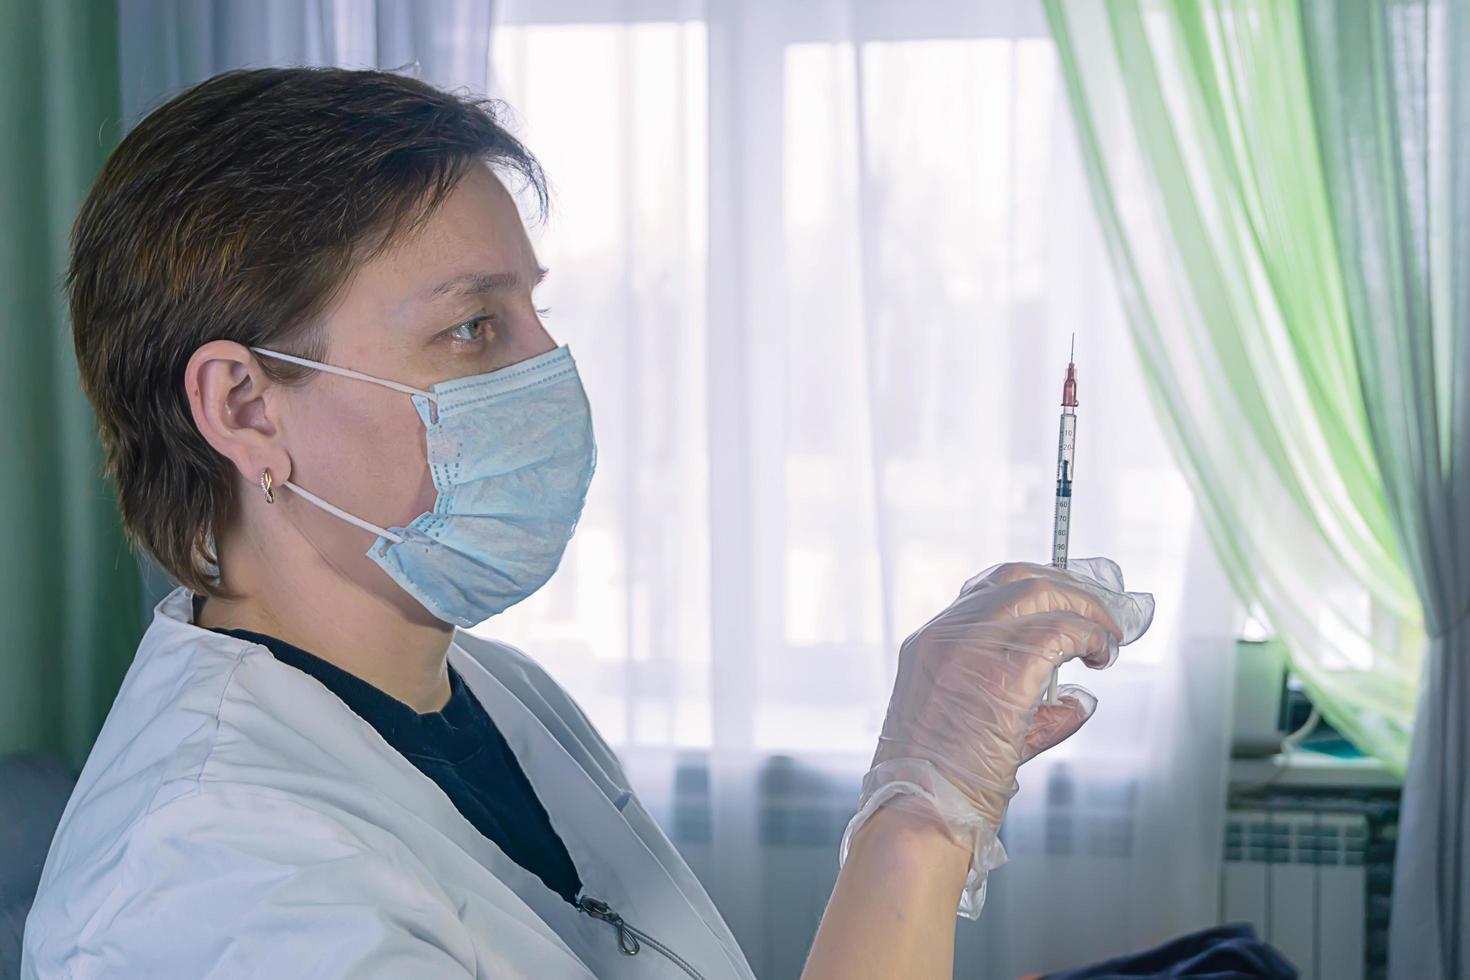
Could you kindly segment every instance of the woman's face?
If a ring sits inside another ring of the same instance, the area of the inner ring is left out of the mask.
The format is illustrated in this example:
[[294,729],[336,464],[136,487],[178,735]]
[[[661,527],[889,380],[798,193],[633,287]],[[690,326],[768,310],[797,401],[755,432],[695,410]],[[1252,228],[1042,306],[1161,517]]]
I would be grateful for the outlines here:
[[[414,236],[361,267],[325,316],[325,362],[425,390],[442,381],[497,370],[553,349],[556,345],[542,325],[533,302],[533,291],[542,275],[513,198],[487,167],[475,167]],[[282,389],[277,404],[278,438],[290,458],[290,480],[350,513],[383,527],[403,526],[434,506],[436,494],[427,465],[424,426],[408,394],[320,371],[308,384]],[[324,560],[344,576],[396,604],[416,620],[428,615],[365,555],[375,536],[285,494],[292,520]]]

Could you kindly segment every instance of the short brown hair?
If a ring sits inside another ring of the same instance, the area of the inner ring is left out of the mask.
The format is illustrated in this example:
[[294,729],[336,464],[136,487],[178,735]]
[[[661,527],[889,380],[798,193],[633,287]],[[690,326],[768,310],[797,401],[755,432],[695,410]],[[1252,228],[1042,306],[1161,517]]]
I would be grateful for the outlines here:
[[[234,515],[234,480],[232,464],[208,445],[192,420],[184,383],[185,366],[198,346],[219,338],[321,358],[313,323],[358,266],[429,216],[476,161],[517,173],[534,189],[541,220],[548,211],[548,190],[539,163],[500,123],[504,103],[441,91],[421,81],[389,72],[297,67],[230,71],[202,82],[157,108],[124,138],[105,164],[74,224],[66,285],[82,384],[97,413],[108,475],[116,484],[124,525],[133,541],[181,583],[198,592],[220,594],[214,541]],[[308,368],[263,363],[272,378],[289,383],[311,375]]]

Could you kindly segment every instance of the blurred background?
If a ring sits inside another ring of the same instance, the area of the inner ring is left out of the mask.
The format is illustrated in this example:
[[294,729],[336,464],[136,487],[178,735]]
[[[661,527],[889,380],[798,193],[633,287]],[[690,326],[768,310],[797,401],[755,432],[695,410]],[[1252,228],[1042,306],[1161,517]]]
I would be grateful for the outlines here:
[[[531,234],[545,266],[546,327],[576,352],[592,403],[601,455],[585,516],[559,573],[543,591],[474,631],[519,645],[565,685],[624,759],[636,790],[703,880],[761,977],[796,976],[837,870],[837,848],[881,724],[900,644],[989,564],[1049,558],[1060,386],[1074,333],[1081,394],[1071,554],[1112,556],[1159,607],[1153,629],[1105,673],[1063,669],[1101,701],[1085,732],[1027,765],[1001,835],[1012,861],[993,875],[983,917],[960,923],[956,976],[1006,978],[1097,961],[1223,921],[1249,921],[1311,978],[1387,976],[1391,933],[1416,923],[1394,976],[1470,976],[1466,899],[1444,885],[1470,874],[1466,841],[1466,517],[1449,490],[1466,460],[1464,240],[1467,186],[1461,17],[1444,3],[1202,2],[878,0],[134,0],[0,3],[0,455],[0,583],[0,750],[29,761],[0,779],[5,805],[29,811],[84,760],[153,606],[172,586],[123,542],[73,362],[60,287],[69,224],[107,152],[149,110],[186,86],[231,67],[290,63],[389,68],[507,100],[516,132],[547,169],[553,214]],[[12,905],[26,902],[24,865],[8,876]]]

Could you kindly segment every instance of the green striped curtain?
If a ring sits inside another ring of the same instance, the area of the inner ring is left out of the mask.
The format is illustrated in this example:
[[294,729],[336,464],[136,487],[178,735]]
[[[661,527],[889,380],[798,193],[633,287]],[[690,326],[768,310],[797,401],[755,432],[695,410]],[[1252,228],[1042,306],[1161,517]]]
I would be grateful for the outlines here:
[[0,269],[0,483],[0,753],[26,749],[51,750],[80,768],[114,697],[141,633],[138,569],[120,531],[114,496],[102,477],[93,415],[79,387],[61,287],[65,271],[68,230],[87,190],[120,133],[115,12],[113,3],[57,3],[50,0],[5,0],[0,9]]
[[1190,4],[1137,0],[1045,0],[1092,188],[1150,391],[1193,489],[1217,550],[1241,597],[1264,613],[1324,715],[1359,746],[1402,773],[1406,767],[1424,642],[1422,607],[1397,531],[1364,401],[1363,365],[1354,342],[1344,275],[1316,130],[1298,6],[1273,0],[1204,0]]

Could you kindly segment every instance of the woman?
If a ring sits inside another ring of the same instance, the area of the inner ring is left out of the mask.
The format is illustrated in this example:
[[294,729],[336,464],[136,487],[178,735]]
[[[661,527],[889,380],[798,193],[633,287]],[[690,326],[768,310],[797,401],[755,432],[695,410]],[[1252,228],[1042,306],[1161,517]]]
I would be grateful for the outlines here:
[[[77,221],[68,283],[78,358],[129,534],[182,585],[160,603],[57,831],[25,935],[26,977],[748,977],[751,970],[705,891],[636,799],[614,754],[565,692],[526,654],[462,632],[536,591],[552,574],[575,527],[596,459],[588,406],[571,354],[548,336],[532,300],[542,270],[500,174],[516,174],[547,200],[536,160],[496,122],[493,104],[463,99],[391,73],[269,68],[218,75],[160,107],[129,134],[106,164]],[[955,909],[978,913],[986,872],[1005,858],[996,836],[1022,760],[1075,732],[1095,706],[1084,690],[1064,687],[1059,704],[1038,706],[1052,666],[1073,657],[1104,667],[1151,619],[1151,598],[1124,592],[1116,566],[1099,559],[1068,573],[1030,565],[1002,565],[967,582],[958,599],[906,641],[882,736],[843,850],[844,864],[806,966],[809,977],[949,976]]]

